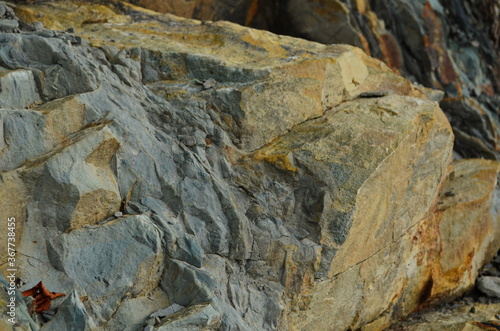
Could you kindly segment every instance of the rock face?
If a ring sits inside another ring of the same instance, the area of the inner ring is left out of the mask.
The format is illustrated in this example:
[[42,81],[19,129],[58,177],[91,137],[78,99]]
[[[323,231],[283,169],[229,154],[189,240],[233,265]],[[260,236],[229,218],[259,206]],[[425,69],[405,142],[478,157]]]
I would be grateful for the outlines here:
[[[474,284],[477,269],[497,251],[500,228],[495,189],[499,165],[496,161],[466,160],[451,164],[453,134],[449,123],[428,89],[416,87],[380,61],[351,46],[320,44],[225,23],[206,23],[159,14],[122,3],[106,5],[51,3],[33,6],[16,6],[16,14],[27,21],[11,32],[0,34],[0,69],[2,92],[0,115],[2,131],[0,209],[16,220],[17,275],[28,289],[41,280],[49,290],[67,294],[54,317],[41,329],[116,330],[242,330],[379,329],[434,301],[459,295]],[[0,252],[3,271],[7,268],[7,252]],[[39,29],[36,19],[52,30]]]
[[498,114],[500,107],[500,25],[498,21],[500,14],[500,2],[493,0],[445,0],[423,1],[393,0],[389,1],[359,0],[291,0],[269,1],[245,0],[234,1],[224,0],[160,0],[156,1],[142,0],[131,0],[130,2],[158,11],[203,20],[226,20],[279,33],[303,38],[327,44],[344,43],[360,47],[373,56],[382,60],[391,67],[399,71],[410,80],[446,92],[441,106],[451,122],[455,135],[455,151],[463,157],[480,157],[500,160],[498,145],[499,127]]

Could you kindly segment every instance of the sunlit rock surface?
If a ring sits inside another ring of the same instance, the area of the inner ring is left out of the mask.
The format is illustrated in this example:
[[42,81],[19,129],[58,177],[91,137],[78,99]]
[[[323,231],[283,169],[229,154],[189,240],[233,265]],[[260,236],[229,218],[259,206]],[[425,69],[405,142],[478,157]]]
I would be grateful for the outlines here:
[[[383,63],[366,55],[361,49],[345,45],[324,45],[222,22],[202,22],[163,15],[118,2],[107,6],[92,4],[51,3],[16,7],[16,14],[27,22],[0,37],[1,81],[11,88],[19,80],[26,82],[10,92],[6,88],[0,111],[2,126],[0,209],[17,220],[17,250],[18,276],[25,290],[42,281],[49,290],[68,295],[52,321],[44,324],[43,329],[67,327],[66,320],[77,321],[76,328],[138,330],[149,325],[155,330],[196,329],[250,330],[381,329],[448,293],[459,295],[473,284],[477,268],[498,250],[498,218],[494,189],[499,168],[496,161],[467,160],[451,165],[454,132],[429,90],[414,86]],[[157,320],[150,314],[173,305],[181,309]],[[462,228],[471,229],[475,239],[464,242]],[[1,252],[2,270],[8,268],[6,252]]]

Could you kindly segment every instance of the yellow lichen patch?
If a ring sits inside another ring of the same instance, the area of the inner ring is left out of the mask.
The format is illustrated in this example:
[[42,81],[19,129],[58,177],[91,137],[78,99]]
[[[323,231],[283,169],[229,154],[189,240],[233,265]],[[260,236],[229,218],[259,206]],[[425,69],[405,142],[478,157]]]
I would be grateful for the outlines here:
[[293,164],[290,153],[285,155],[271,155],[263,159],[265,160],[265,161],[275,165],[279,168],[283,170],[285,170],[293,172],[297,172],[298,170]]
[[119,210],[121,202],[120,197],[115,192],[102,189],[99,189],[94,191],[86,193],[81,197],[76,206],[74,211],[72,220],[70,222],[70,229],[74,230],[82,227],[85,225],[92,225],[114,214],[114,212]]
[[101,24],[106,23],[123,24],[129,22],[130,19],[126,16],[117,14],[110,8],[104,5],[90,4],[81,4],[59,3],[57,5],[49,4],[40,5],[35,7],[18,5],[15,10],[17,15],[22,19],[31,23],[35,21],[39,21],[43,23],[46,28],[57,30],[65,30],[69,28],[74,28],[78,30],[86,25],[97,23]]
[[111,138],[104,141],[95,149],[89,154],[85,160],[87,163],[95,165],[97,167],[105,167],[109,166],[111,159],[116,152],[120,146],[119,142],[115,138]]
[[491,214],[492,194],[495,187],[496,177],[500,169],[500,165],[497,161],[475,159],[477,160],[462,160],[455,163],[445,183],[439,196],[438,209],[433,216],[438,230],[437,234],[439,249],[436,253],[429,255],[430,259],[440,263],[433,263],[433,275],[434,283],[431,300],[438,299],[443,296],[455,296],[472,287],[477,274],[477,269],[489,260],[495,253],[498,239],[487,239],[499,237],[500,227],[497,220],[492,219]]
[[288,52],[282,47],[277,43],[266,40],[263,38],[267,35],[261,33],[258,35],[253,32],[253,30],[249,30],[249,33],[242,36],[241,40],[250,44],[261,48],[265,50],[269,53],[269,56],[276,57],[284,57],[288,56]]

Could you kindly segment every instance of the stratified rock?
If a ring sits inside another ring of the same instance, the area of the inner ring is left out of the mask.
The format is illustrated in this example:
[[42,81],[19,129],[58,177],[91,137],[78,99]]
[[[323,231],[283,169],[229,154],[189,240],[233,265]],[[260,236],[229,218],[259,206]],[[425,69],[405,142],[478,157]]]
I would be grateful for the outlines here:
[[[454,130],[466,131],[471,128],[479,129],[466,137],[457,134],[458,143],[454,148],[461,157],[483,157],[491,159],[500,159],[498,148],[499,122],[496,115],[500,106],[500,47],[500,25],[497,20],[500,13],[500,2],[493,0],[451,0],[421,1],[395,0],[388,1],[350,0],[336,0],[332,1],[306,0],[257,1],[247,0],[232,1],[224,0],[135,0],[130,2],[160,12],[204,20],[226,20],[276,33],[300,37],[327,44],[342,43],[353,45],[378,58],[410,79],[430,88],[442,90],[447,93],[442,108],[451,120]],[[483,118],[494,125],[479,128],[476,123],[476,109]],[[476,141],[473,147],[463,144],[464,139],[481,141],[485,144],[479,147]],[[463,109],[462,104],[471,100],[475,104],[474,109]],[[457,112],[463,114],[463,121],[456,122]],[[485,134],[491,136],[485,140]],[[492,136],[494,141],[489,141]]]
[[[388,304],[397,301],[410,279],[406,271],[394,266],[411,263],[413,258],[411,232],[422,220],[437,194],[450,157],[452,137],[447,122],[435,103],[411,98],[390,96],[376,99],[359,99],[345,103],[326,112],[323,117],[296,126],[287,134],[239,162],[242,166],[249,165],[257,173],[264,173],[260,181],[242,179],[241,183],[255,192],[260,209],[270,208],[270,216],[260,215],[259,227],[272,215],[284,214],[287,223],[276,225],[286,227],[292,233],[307,230],[300,237],[285,244],[282,239],[267,238],[255,235],[258,254],[263,260],[274,261],[285,258],[285,273],[281,276],[291,300],[289,304],[288,328],[295,326],[299,329],[343,329],[362,326],[387,310],[394,316],[406,313],[391,309]],[[283,201],[285,197],[292,200],[292,207],[287,209],[270,201]],[[322,249],[306,251],[305,239],[318,244]],[[336,311],[326,314],[331,308],[332,296],[341,300]],[[283,209],[274,211],[275,206]]]
[[0,71],[0,107],[5,108],[27,108],[41,101],[40,97],[36,89],[36,83],[32,71],[28,70],[16,70],[14,71]]
[[221,327],[221,314],[214,309],[210,304],[195,304],[176,313],[162,320],[158,326],[153,329],[159,331],[178,331],[201,330],[219,330]]
[[[121,2],[105,5],[58,3],[16,7],[17,14],[33,22],[40,18],[45,27],[73,32],[77,35],[49,30],[3,34],[0,63],[8,74],[20,69],[32,72],[41,104],[28,105],[29,109],[2,109],[4,145],[0,155],[2,181],[0,207],[17,218],[19,276],[28,287],[41,281],[63,294],[78,291],[85,301],[75,309],[104,330],[144,328],[164,330],[238,329],[242,330],[382,328],[434,299],[432,271],[437,261],[447,266],[451,257],[436,252],[435,242],[445,241],[452,252],[461,248],[445,225],[439,233],[436,206],[447,180],[451,157],[453,135],[449,122],[436,103],[386,65],[351,46],[318,44],[226,23],[204,23],[151,12]],[[457,220],[468,224],[476,217],[490,225],[475,247],[478,256],[458,267],[471,274],[490,250],[498,248],[496,211],[491,208],[498,164],[472,161],[466,177],[481,179],[481,189],[471,190],[474,203],[461,205],[462,214],[477,207],[471,217]],[[467,277],[461,276],[447,284],[456,295],[468,287]],[[158,320],[150,315],[175,304],[186,308]],[[70,310],[60,309],[54,321],[72,319]]]

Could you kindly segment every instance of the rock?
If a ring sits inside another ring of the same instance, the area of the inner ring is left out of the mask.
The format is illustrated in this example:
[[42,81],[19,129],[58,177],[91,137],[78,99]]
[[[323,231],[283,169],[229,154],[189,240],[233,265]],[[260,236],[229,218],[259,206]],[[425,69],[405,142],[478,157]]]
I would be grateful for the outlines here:
[[202,330],[218,330],[221,326],[221,314],[216,311],[210,304],[195,304],[178,312],[175,316],[169,317],[161,321],[159,325],[154,329],[160,331],[179,331]]
[[[448,116],[453,117],[463,102],[472,101],[487,120],[496,125],[483,128],[492,136],[499,136],[494,128],[500,124],[494,115],[500,104],[499,94],[500,60],[499,54],[500,30],[497,20],[500,12],[500,4],[495,1],[468,0],[464,1],[448,0],[429,1],[425,3],[405,0],[386,2],[334,0],[336,1],[287,0],[279,3],[244,0],[229,4],[227,0],[161,1],[141,0],[129,2],[160,12],[173,14],[189,18],[214,21],[225,20],[281,34],[304,38],[326,44],[343,43],[353,45],[378,58],[407,77],[429,88],[445,91],[445,103],[441,106]],[[455,150],[465,157],[475,157],[479,154],[486,158],[500,159],[500,154],[494,145],[487,144],[486,148],[475,150],[457,143]],[[453,128],[465,131],[468,122],[458,124],[452,121]],[[470,136],[484,141],[483,132]],[[472,117],[476,110],[466,110]]]
[[152,316],[149,317],[158,317],[160,318],[167,317],[185,308],[185,307],[182,306],[177,304],[174,304],[168,307],[157,311],[150,315]]
[[[423,311],[410,315],[408,319],[391,326],[386,330],[406,330],[410,331],[437,330],[453,331],[457,330],[461,331],[472,330],[489,330],[498,326],[498,320],[494,317],[500,306],[498,303],[490,304],[466,303],[457,305],[457,307],[446,310],[442,308],[436,308]],[[471,312],[471,308],[475,308],[475,312]]]
[[111,330],[125,330],[123,331],[141,330],[148,321],[148,315],[157,311],[162,307],[169,305],[168,298],[162,290],[156,288],[151,295],[134,298],[128,298],[123,301],[106,327]]
[[1,88],[0,93],[1,98],[0,103],[0,108],[9,108],[13,109],[20,108],[27,108],[41,102],[41,99],[37,91],[35,77],[31,71],[27,70],[16,70],[14,71],[0,72],[0,84]]
[[[144,216],[130,216],[119,222],[110,222],[98,228],[91,228],[72,231],[66,235],[60,236],[47,243],[48,257],[52,266],[57,270],[63,272],[82,289],[83,294],[99,302],[99,305],[93,308],[104,318],[109,319],[116,309],[118,303],[128,297],[135,297],[154,288],[159,279],[161,268],[162,253],[159,234],[154,225]],[[137,265],[138,260],[143,261]]]
[[[474,279],[478,276],[478,269],[491,260],[497,251],[500,229],[498,222],[497,197],[494,186],[500,169],[499,165],[496,161],[480,160],[462,160],[455,162],[441,191],[436,211],[433,215],[434,219],[431,223],[437,224],[436,230],[439,234],[439,241],[435,247],[438,261],[433,269],[432,276],[433,284],[430,298],[434,297],[438,298],[443,297],[453,298],[472,288]],[[449,283],[456,284],[455,288],[451,290]]]
[[483,276],[478,278],[477,283],[477,288],[482,292],[487,295],[491,297],[495,297],[500,298],[500,277],[487,276]]
[[[0,320],[0,329],[7,331],[14,331],[18,330],[27,331],[39,331],[39,327],[29,314],[29,310],[21,293],[16,289],[15,282],[12,282],[14,286],[9,283],[3,275],[0,275],[0,282],[2,286],[2,290],[0,292],[0,304],[2,305],[2,309],[0,312],[1,319]],[[12,305],[13,301],[15,306],[12,310],[8,305]]]
[[[224,22],[200,22],[152,12],[124,3],[95,4],[54,3],[16,6],[16,14],[29,22],[40,20],[48,30],[1,34],[2,77],[22,70],[26,82],[39,92],[39,104],[16,103],[13,96],[1,112],[4,141],[0,153],[0,209],[16,218],[17,260],[20,278],[29,286],[41,281],[63,293],[80,293],[86,302],[72,306],[82,320],[92,319],[98,329],[135,330],[150,326],[157,330],[236,329],[245,330],[382,328],[444,296],[456,297],[472,286],[478,268],[499,248],[495,187],[499,164],[495,161],[469,160],[451,164],[453,131],[436,101],[438,93],[416,87],[390,68],[353,46],[320,44],[251,29]],[[68,309],[62,309],[50,323],[62,323],[76,316]],[[172,308],[160,321],[150,315],[167,307]],[[350,13],[350,9],[336,1],[339,16]],[[492,124],[479,111],[476,123]],[[76,26],[75,35],[61,32]],[[173,305],[186,307],[173,313]],[[474,138],[475,130],[463,131]]]
[[0,31],[5,32],[12,32],[16,30],[18,28],[19,24],[17,20],[11,19],[0,19]]
[[84,330],[82,331],[92,330],[96,328],[94,321],[87,313],[83,304],[78,294],[75,290],[63,301],[59,307],[57,314],[47,323],[43,327],[44,330]]

